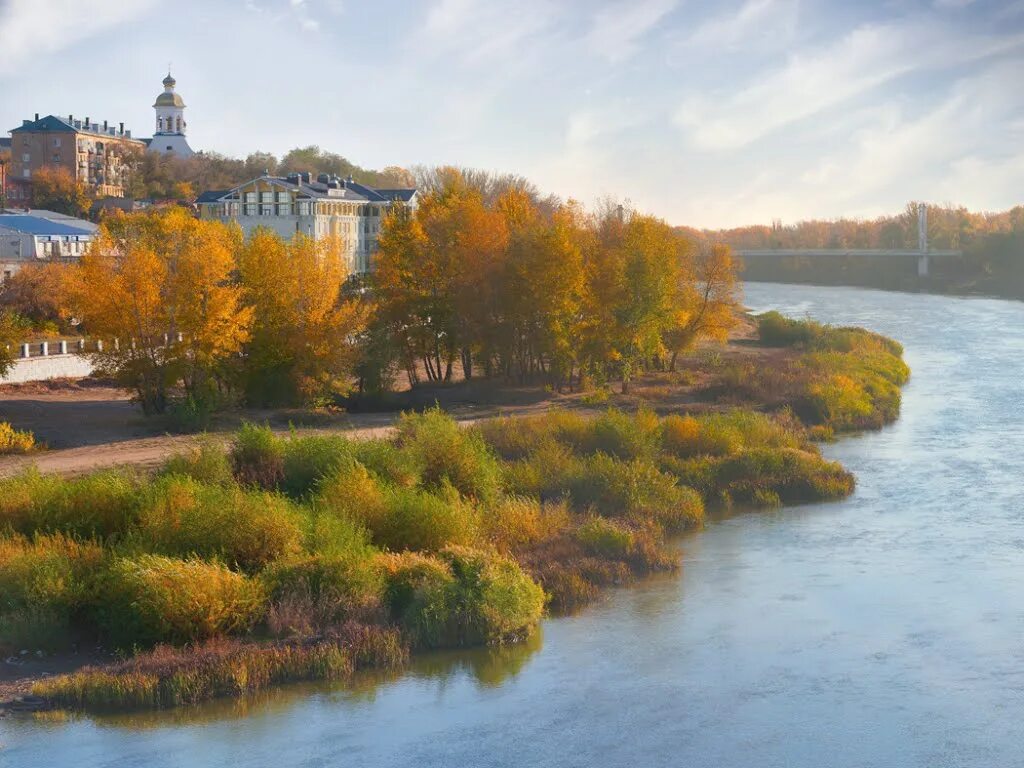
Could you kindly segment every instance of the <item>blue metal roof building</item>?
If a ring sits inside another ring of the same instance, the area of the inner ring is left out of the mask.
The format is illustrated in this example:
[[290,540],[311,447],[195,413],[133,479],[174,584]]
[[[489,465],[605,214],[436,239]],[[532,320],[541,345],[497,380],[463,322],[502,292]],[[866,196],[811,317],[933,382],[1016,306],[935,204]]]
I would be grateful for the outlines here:
[[25,234],[53,237],[82,237],[92,239],[93,233],[87,230],[70,226],[61,222],[41,217],[24,214],[0,214],[0,229],[6,229]]
[[71,218],[63,220],[25,213],[0,213],[0,282],[4,281],[28,264],[44,262],[69,262],[77,260],[84,254],[95,237],[95,232],[67,223],[77,221]]

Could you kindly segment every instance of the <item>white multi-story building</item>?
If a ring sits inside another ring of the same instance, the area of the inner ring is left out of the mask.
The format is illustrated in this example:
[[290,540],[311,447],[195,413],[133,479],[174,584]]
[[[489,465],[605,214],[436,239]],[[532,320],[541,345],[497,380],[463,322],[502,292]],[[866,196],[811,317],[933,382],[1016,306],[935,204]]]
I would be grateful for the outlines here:
[[32,211],[17,213],[0,213],[0,284],[26,265],[50,261],[69,262],[81,257],[95,237],[96,224],[47,211]]
[[265,227],[288,239],[300,233],[318,240],[330,237],[336,239],[352,273],[367,273],[372,267],[372,256],[376,251],[382,220],[389,207],[396,202],[415,205],[416,189],[374,189],[346,179],[321,173],[314,181],[310,173],[278,177],[266,175],[229,190],[203,192],[197,200],[200,218],[238,223],[246,236],[258,227]]

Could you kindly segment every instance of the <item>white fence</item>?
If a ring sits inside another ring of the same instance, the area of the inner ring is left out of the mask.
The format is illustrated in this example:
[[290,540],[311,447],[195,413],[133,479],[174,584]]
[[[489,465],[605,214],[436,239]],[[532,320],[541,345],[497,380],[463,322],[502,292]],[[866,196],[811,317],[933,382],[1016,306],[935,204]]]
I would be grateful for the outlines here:
[[87,343],[83,340],[73,341],[61,340],[19,344],[16,360],[5,376],[0,377],[0,383],[22,383],[63,378],[80,378],[90,375],[93,371],[92,362],[85,353]]

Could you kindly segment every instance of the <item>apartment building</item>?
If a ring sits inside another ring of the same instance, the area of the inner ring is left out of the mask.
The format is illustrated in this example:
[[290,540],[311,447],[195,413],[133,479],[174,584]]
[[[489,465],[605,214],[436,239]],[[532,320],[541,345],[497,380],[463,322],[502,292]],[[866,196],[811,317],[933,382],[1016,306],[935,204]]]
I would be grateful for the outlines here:
[[64,168],[74,178],[90,187],[98,197],[124,197],[131,157],[134,153],[145,151],[147,143],[131,136],[122,123],[115,126],[105,121],[101,123],[92,121],[89,117],[77,119],[71,114],[66,118],[50,115],[40,118],[38,113],[33,120],[24,120],[21,126],[11,130],[11,157],[8,169],[8,188],[7,205],[27,204],[31,199],[31,182],[33,173],[44,167]]
[[203,192],[197,200],[200,218],[238,223],[246,236],[258,227],[265,227],[286,238],[302,233],[315,239],[336,238],[350,273],[361,274],[370,271],[380,232],[381,222],[389,207],[396,202],[415,206],[416,189],[375,189],[335,176],[320,174],[314,180],[311,174],[295,174],[284,177],[263,176],[232,189]]

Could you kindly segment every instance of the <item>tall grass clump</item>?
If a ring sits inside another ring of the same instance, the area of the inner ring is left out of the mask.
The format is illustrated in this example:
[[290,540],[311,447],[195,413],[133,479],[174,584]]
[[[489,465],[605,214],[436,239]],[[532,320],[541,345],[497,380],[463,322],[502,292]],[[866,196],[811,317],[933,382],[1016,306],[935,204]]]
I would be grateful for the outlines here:
[[512,553],[557,537],[569,529],[572,521],[571,513],[565,500],[543,502],[538,498],[526,496],[505,496],[481,512],[481,523],[485,539],[503,553]]
[[276,562],[262,575],[270,596],[267,624],[272,634],[279,637],[299,636],[306,637],[322,633],[352,620],[368,623],[380,623],[384,586],[383,575],[372,556],[372,550],[367,549],[364,553],[341,553],[303,555]]
[[116,470],[103,471],[77,478],[66,479],[53,475],[43,475],[31,469],[13,477],[0,480],[0,524],[25,534],[58,532],[86,538],[94,537],[107,538],[122,534],[134,522],[140,501],[140,479],[132,473]]
[[459,647],[489,643],[500,643],[518,639],[532,631],[543,614],[544,592],[512,559],[463,547],[450,547],[433,556],[410,553],[381,555],[381,561],[386,577],[385,601],[392,616],[417,648]]
[[314,508],[320,515],[349,520],[362,526],[371,531],[383,531],[388,513],[388,498],[383,484],[362,464],[353,462],[340,467],[319,482],[313,502]]
[[0,539],[0,646],[10,652],[23,649],[57,650],[67,645],[73,636],[73,621],[82,618],[97,599],[96,576],[103,566],[104,554],[98,543],[78,541],[59,533],[28,538],[18,535]]
[[222,565],[194,558],[180,559],[151,554],[117,558],[111,565],[102,585],[104,600],[97,610],[97,618],[109,638],[119,647],[147,646],[163,642],[181,644],[246,631],[263,616],[266,608],[266,594],[261,581],[233,571]]
[[435,407],[420,414],[404,413],[398,426],[398,444],[402,450],[414,457],[422,468],[421,483],[427,489],[438,489],[448,485],[454,488],[463,496],[480,500],[493,499],[501,488],[501,469],[497,458],[482,437],[474,430],[461,428],[450,415]]
[[41,680],[33,686],[33,693],[54,705],[97,712],[168,708],[225,696],[240,696],[257,692],[271,685],[290,682],[347,679],[354,670],[366,667],[397,669],[408,661],[408,649],[396,630],[347,624],[329,635],[300,641],[258,645],[220,638],[183,648],[162,645],[123,661],[101,667],[87,667],[74,673]]
[[147,490],[136,529],[130,539],[145,551],[175,556],[194,554],[217,559],[247,571],[254,571],[281,557],[298,552],[301,546],[305,516],[302,510],[282,496],[235,486],[209,485],[184,476],[168,476],[157,481]]
[[167,459],[157,474],[162,476],[175,475],[189,477],[197,481],[209,484],[229,485],[235,482],[232,470],[232,465],[227,452],[224,448],[210,439],[200,439],[196,444],[185,451],[176,454]]
[[473,504],[461,498],[452,486],[442,486],[437,493],[416,489],[390,488],[385,493],[386,515],[376,524],[367,521],[373,543],[393,551],[411,550],[433,552],[454,544],[472,544],[476,540],[479,527],[478,513]]
[[271,490],[277,490],[284,479],[285,453],[283,443],[268,427],[247,423],[242,425],[230,449],[230,459],[234,476],[240,484]]
[[310,494],[321,480],[346,463],[351,463],[353,451],[351,441],[341,436],[321,436],[317,435],[302,437],[294,435],[282,441],[283,453],[283,476],[281,482],[281,490],[292,498],[301,499]]

